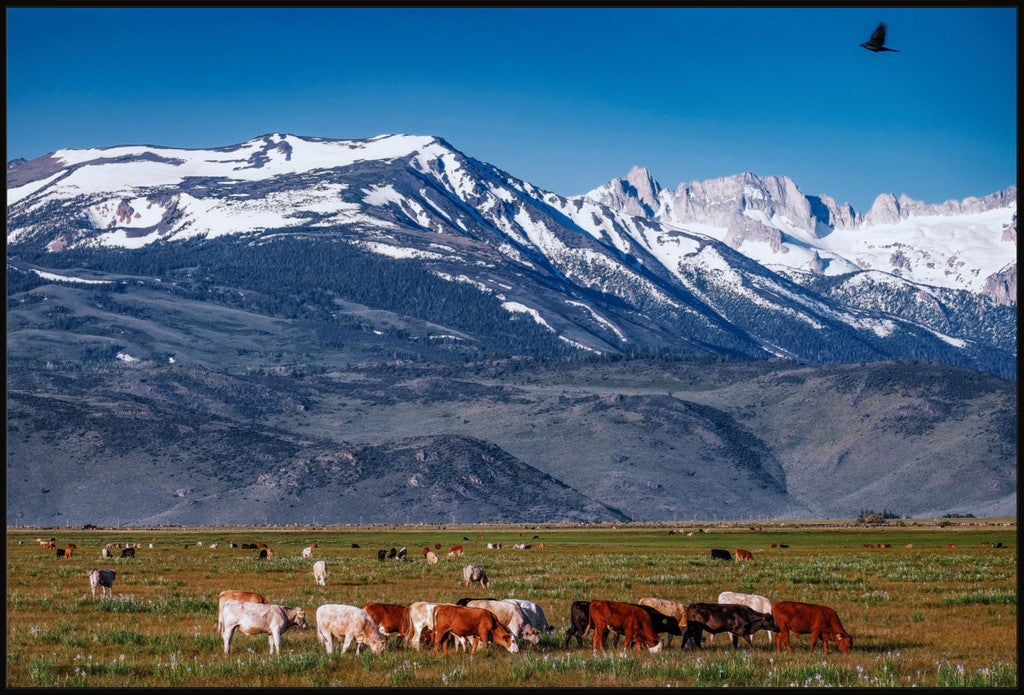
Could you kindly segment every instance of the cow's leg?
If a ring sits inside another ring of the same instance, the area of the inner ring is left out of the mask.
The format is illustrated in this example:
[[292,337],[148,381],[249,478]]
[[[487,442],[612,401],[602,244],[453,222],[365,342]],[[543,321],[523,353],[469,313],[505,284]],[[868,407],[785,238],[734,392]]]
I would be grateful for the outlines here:
[[324,635],[324,639],[326,651],[328,655],[333,654],[333,636],[332,632],[326,632]]
[[222,632],[222,638],[224,646],[224,653],[228,655],[233,632],[235,628],[225,626]]
[[352,636],[347,633],[344,636],[343,643],[341,649],[341,653],[346,653],[348,648],[352,641]]
[[[820,636],[820,631],[814,630],[811,631],[809,651],[813,651],[814,648]],[[827,646],[826,648],[826,654],[827,652]]]

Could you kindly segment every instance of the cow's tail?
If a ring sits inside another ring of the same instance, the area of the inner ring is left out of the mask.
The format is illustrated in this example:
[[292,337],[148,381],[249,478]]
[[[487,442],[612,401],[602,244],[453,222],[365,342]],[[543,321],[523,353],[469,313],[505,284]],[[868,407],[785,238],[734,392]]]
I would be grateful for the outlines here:
[[403,645],[407,647],[411,644],[413,633],[409,607],[407,606],[402,618],[401,631],[402,631]]
[[316,629],[316,633],[318,641],[318,643],[326,643],[326,636],[323,632],[322,626],[320,621],[317,621]]

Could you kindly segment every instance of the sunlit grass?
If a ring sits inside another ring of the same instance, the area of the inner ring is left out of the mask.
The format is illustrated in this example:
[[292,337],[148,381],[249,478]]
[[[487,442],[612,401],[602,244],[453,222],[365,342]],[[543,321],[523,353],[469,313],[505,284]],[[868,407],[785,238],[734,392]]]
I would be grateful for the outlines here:
[[[495,687],[723,687],[1012,687],[1016,685],[1016,529],[877,529],[869,540],[893,532],[891,550],[864,550],[864,529],[775,528],[758,532],[722,527],[695,536],[668,535],[665,528],[537,528],[211,529],[124,531],[8,531],[7,685],[18,687]],[[678,638],[660,654],[611,649],[595,656],[588,637],[583,647],[562,648],[572,600],[600,598],[631,601],[656,595],[685,603],[714,601],[724,589],[834,606],[856,641],[852,654],[808,652],[808,636],[793,636],[793,653],[777,653],[757,634],[754,650],[733,649],[724,635],[701,651],[681,651]],[[463,596],[519,597],[539,602],[556,630],[514,655],[494,645],[472,657],[462,653],[446,655],[397,647],[394,638],[384,654],[327,654],[316,639],[312,616],[320,603],[451,601]],[[235,635],[228,656],[216,631],[217,594],[226,588],[259,591],[275,603],[305,607],[311,630],[290,629],[282,638],[281,655],[270,656],[266,636]],[[94,566],[117,570],[113,596],[93,598],[84,572]],[[76,542],[80,548],[72,560],[60,561],[32,545],[35,535]],[[98,555],[103,543],[141,541],[156,545],[139,549],[136,560],[103,560]],[[314,585],[310,561],[299,554],[313,539],[330,572],[326,588]],[[466,556],[427,565],[420,550],[435,543],[466,546]],[[470,562],[484,566],[493,582],[487,590],[464,587],[460,568]],[[708,548],[751,548],[756,560],[742,563],[710,560]],[[267,542],[276,554],[270,562],[255,561],[255,551],[227,548],[230,540]],[[408,546],[408,562],[377,562],[376,549]],[[514,542],[546,544],[545,550],[511,550]],[[979,548],[982,541],[1003,541],[1002,549]],[[492,540],[505,544],[500,552],[483,548]],[[780,540],[789,548],[769,548]]]

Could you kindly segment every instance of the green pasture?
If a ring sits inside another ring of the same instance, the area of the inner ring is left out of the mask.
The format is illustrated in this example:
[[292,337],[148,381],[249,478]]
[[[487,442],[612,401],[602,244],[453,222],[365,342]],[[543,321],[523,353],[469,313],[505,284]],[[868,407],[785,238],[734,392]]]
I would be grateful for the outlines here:
[[[566,527],[538,526],[473,526],[177,528],[91,530],[7,528],[7,686],[145,687],[496,686],[704,686],[1015,687],[1017,683],[1017,553],[1015,520],[973,520],[945,523],[910,521],[867,527],[846,522],[770,522]],[[832,606],[855,639],[852,654],[807,652],[808,636],[793,636],[794,653],[777,653],[762,633],[754,637],[755,650],[733,649],[723,635],[700,651],[680,651],[678,638],[659,654],[611,648],[595,655],[591,644],[563,646],[571,601],[595,599],[635,601],[648,595],[683,602],[714,602],[723,589]],[[392,640],[383,654],[326,654],[312,629],[316,607],[324,603],[452,601],[464,596],[522,597],[540,603],[556,631],[513,655],[494,645],[473,657],[402,648]],[[304,607],[311,630],[289,630],[282,638],[281,656],[270,657],[266,637],[236,634],[228,656],[216,631],[218,593],[224,589],[256,590],[276,604]],[[90,568],[110,568],[118,572],[112,598],[92,598],[85,573]],[[468,563],[483,565],[492,581],[489,590],[463,587],[461,568]],[[106,543],[142,543],[135,559],[101,559]],[[78,547],[71,559],[61,561],[35,541],[55,537],[59,548],[73,541]],[[711,560],[710,548],[751,550],[752,562]],[[229,543],[265,543],[275,552],[271,561],[256,561],[257,551],[229,548]],[[377,561],[377,549],[408,547],[407,562]],[[327,587],[315,586],[310,569],[317,558],[328,563]],[[424,545],[441,557],[435,566],[424,561]],[[452,544],[466,547],[462,558],[445,557]],[[301,558],[302,547],[317,542],[313,560]],[[890,544],[890,548],[864,548],[865,543]],[[486,543],[502,543],[502,550],[487,550]]]

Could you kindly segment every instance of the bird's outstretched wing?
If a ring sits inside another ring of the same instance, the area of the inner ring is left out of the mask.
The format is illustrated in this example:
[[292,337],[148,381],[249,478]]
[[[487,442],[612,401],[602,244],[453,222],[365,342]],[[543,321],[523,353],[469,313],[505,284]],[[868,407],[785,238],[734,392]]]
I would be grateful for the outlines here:
[[886,36],[886,27],[885,23],[880,23],[869,39],[868,43],[880,47],[884,45]]

